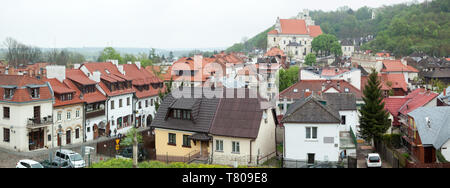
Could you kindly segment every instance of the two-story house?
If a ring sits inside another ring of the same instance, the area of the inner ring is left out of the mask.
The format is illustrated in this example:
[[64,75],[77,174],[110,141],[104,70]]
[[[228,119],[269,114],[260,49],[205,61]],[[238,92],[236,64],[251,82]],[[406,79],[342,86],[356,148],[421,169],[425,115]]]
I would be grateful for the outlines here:
[[159,100],[159,92],[164,93],[165,91],[165,87],[162,80],[141,66],[140,62],[135,62],[135,65],[130,62],[124,66],[124,70],[127,74],[133,81],[132,82],[133,87],[135,90],[135,96],[133,100],[133,109],[136,113],[136,117],[135,121],[137,127],[146,127],[150,125],[156,114],[155,105]]
[[338,110],[335,109],[328,105],[327,101],[313,95],[302,100],[299,100],[291,105],[282,120],[284,128],[284,139],[283,143],[284,149],[283,157],[285,158],[285,167],[306,167],[309,165],[324,162],[338,162],[340,154],[340,135],[341,117]]
[[99,86],[106,96],[107,98],[105,103],[107,128],[106,133],[108,135],[126,134],[133,124],[134,119],[133,108],[133,98],[135,91],[132,86],[132,79],[128,76],[124,70],[123,65],[119,65],[117,60],[111,60],[110,62],[88,63],[82,64],[79,69],[87,75],[89,75],[89,79],[96,81]]
[[[84,102],[84,133],[85,141],[88,141],[96,139],[101,136],[105,136],[107,131],[109,128],[108,126],[107,128],[105,103],[106,99],[106,93],[99,87],[97,82],[93,80],[89,79],[88,75],[82,71],[78,69],[66,69],[66,75],[67,79],[71,81],[74,86],[75,84],[74,90],[80,91],[80,97]],[[77,64],[77,68],[79,68]]]
[[0,75],[0,134],[2,138],[0,142],[0,146],[7,149],[21,152],[39,149],[47,147],[51,147],[52,137],[51,133],[53,124],[53,118],[52,114],[53,104],[53,92],[51,87],[48,83],[29,76],[11,75]]
[[[52,131],[53,138],[52,139],[52,147],[71,144],[82,143],[84,140],[84,103],[80,92],[72,82],[71,80],[67,79],[65,73],[66,73],[65,66],[55,66],[46,66],[47,76],[44,80],[50,84],[53,90],[55,99],[53,106],[53,119],[54,127]],[[62,132],[64,134],[58,134],[58,132]]]

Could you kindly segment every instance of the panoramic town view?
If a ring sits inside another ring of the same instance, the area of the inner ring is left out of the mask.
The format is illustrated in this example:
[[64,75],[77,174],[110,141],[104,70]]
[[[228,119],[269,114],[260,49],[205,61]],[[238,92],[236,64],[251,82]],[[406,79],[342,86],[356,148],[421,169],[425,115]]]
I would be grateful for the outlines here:
[[[95,0],[66,1],[44,0],[34,1],[3,1],[0,10],[0,142],[0,168],[250,168],[254,169],[281,168],[450,168],[450,0],[315,1],[280,0],[276,6],[265,0],[223,1],[190,0],[184,1],[117,1]],[[182,182],[202,182],[189,174]],[[267,173],[256,176],[260,182],[268,181]],[[213,183],[216,179],[211,175],[202,180]]]

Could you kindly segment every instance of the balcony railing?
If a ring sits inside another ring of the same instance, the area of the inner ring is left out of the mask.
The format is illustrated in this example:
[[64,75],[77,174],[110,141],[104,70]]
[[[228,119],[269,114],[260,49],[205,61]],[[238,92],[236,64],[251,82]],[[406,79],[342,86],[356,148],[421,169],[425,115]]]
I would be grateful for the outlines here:
[[105,109],[100,109],[102,110],[90,111],[91,112],[86,112],[86,118],[91,118],[100,116],[105,115]]
[[53,123],[53,120],[51,116],[47,116],[49,117],[46,117],[38,119],[33,118],[29,118],[27,122],[27,127],[30,128],[36,128],[34,127],[49,125]]

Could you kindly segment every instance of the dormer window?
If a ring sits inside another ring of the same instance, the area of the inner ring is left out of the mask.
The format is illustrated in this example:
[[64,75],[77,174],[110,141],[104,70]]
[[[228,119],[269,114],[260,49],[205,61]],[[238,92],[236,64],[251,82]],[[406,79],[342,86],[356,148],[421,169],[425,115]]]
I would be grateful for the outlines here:
[[31,88],[31,97],[34,98],[39,98],[39,88]]
[[7,99],[12,99],[13,93],[14,95],[14,90],[13,89],[9,89],[5,88],[4,91],[5,95],[4,93],[4,98]]
[[189,120],[193,119],[191,117],[191,110],[185,110],[177,109],[173,109],[172,112],[172,118],[177,119]]

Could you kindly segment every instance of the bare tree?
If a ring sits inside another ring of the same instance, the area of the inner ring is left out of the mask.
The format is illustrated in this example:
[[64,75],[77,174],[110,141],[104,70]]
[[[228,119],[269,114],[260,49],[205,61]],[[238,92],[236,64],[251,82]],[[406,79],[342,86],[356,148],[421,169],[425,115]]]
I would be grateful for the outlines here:
[[25,65],[29,63],[34,63],[40,61],[42,58],[42,52],[40,48],[36,47],[28,46],[19,42],[12,38],[8,38],[4,41],[4,45],[5,45],[7,49],[6,54],[6,60],[10,63],[8,64],[13,66],[17,68],[20,64]]

